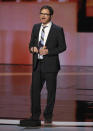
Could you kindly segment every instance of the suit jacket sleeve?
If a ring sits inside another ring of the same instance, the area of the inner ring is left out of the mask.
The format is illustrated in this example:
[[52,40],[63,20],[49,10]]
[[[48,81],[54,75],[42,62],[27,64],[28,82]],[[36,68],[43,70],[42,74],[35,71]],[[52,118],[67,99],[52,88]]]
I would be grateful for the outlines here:
[[36,45],[36,40],[35,29],[35,25],[34,25],[32,30],[30,43],[29,44],[29,50],[32,54],[34,52],[31,52],[31,47],[35,47]]
[[63,28],[58,28],[57,32],[57,36],[58,46],[57,47],[52,49],[48,49],[48,55],[56,55],[60,53],[61,53],[66,50],[66,45],[64,33]]

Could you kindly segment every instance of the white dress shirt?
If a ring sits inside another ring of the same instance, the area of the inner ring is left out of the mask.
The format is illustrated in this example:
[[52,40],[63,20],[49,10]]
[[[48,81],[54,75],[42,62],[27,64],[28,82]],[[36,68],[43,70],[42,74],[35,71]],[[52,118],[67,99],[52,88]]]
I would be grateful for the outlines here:
[[[46,24],[46,28],[44,29],[45,33],[44,38],[44,44],[45,46],[48,36],[52,23],[53,22],[48,22],[50,23]],[[39,35],[39,40],[38,41],[42,40],[41,39],[41,34],[43,26],[43,25],[42,23],[40,28]],[[38,59],[43,59],[43,56],[39,54],[38,55]]]

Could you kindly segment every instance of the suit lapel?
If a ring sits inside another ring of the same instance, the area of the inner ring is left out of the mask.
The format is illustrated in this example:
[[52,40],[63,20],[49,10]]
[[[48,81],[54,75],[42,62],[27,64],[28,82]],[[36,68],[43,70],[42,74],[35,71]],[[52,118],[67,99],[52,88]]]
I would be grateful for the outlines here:
[[41,22],[37,27],[37,32],[36,30],[38,41],[39,39],[39,33],[41,25]]
[[45,46],[46,45],[47,45],[50,38],[53,31],[53,28],[54,24],[52,23],[49,33],[47,38]]

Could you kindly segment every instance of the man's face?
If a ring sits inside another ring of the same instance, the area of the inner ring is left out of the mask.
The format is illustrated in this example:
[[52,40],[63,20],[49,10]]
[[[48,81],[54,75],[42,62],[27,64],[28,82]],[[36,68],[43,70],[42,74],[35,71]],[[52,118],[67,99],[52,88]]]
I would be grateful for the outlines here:
[[51,21],[51,17],[50,13],[48,9],[42,9],[40,13],[40,17],[41,23],[46,24]]

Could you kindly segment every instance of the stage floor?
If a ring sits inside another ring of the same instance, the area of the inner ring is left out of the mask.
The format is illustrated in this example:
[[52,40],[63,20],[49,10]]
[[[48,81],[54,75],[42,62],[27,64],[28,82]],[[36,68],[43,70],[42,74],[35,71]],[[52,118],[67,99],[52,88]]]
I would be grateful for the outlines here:
[[[80,122],[78,121],[87,122],[93,122],[93,67],[79,66],[62,66],[60,72],[58,73],[57,84],[56,102],[55,104],[53,121],[57,121]],[[32,74],[32,66],[28,65],[0,65],[0,118],[3,119],[22,119],[30,116],[30,89]],[[42,103],[41,102],[42,109],[41,120],[43,120],[43,116],[42,116],[46,101],[47,93],[46,89],[46,85],[44,85],[44,87],[41,93],[41,97]],[[14,128],[13,131],[17,131],[16,130],[20,131],[21,129],[20,127],[14,126],[4,126],[6,128]],[[69,128],[62,127],[66,129],[63,131],[68,131]],[[0,125],[0,130],[3,129],[3,125],[1,127]],[[70,131],[75,131],[73,127]],[[59,128],[57,130],[58,131],[61,129]],[[57,129],[53,129],[53,131],[54,131]],[[26,130],[27,129],[23,130],[26,131]],[[89,128],[88,131],[90,131]]]
[[56,127],[52,128],[54,127],[50,128],[48,127],[34,128],[27,128],[15,126],[4,125],[0,125],[0,131],[37,131],[35,130],[40,131],[92,131],[93,129],[92,127]]

